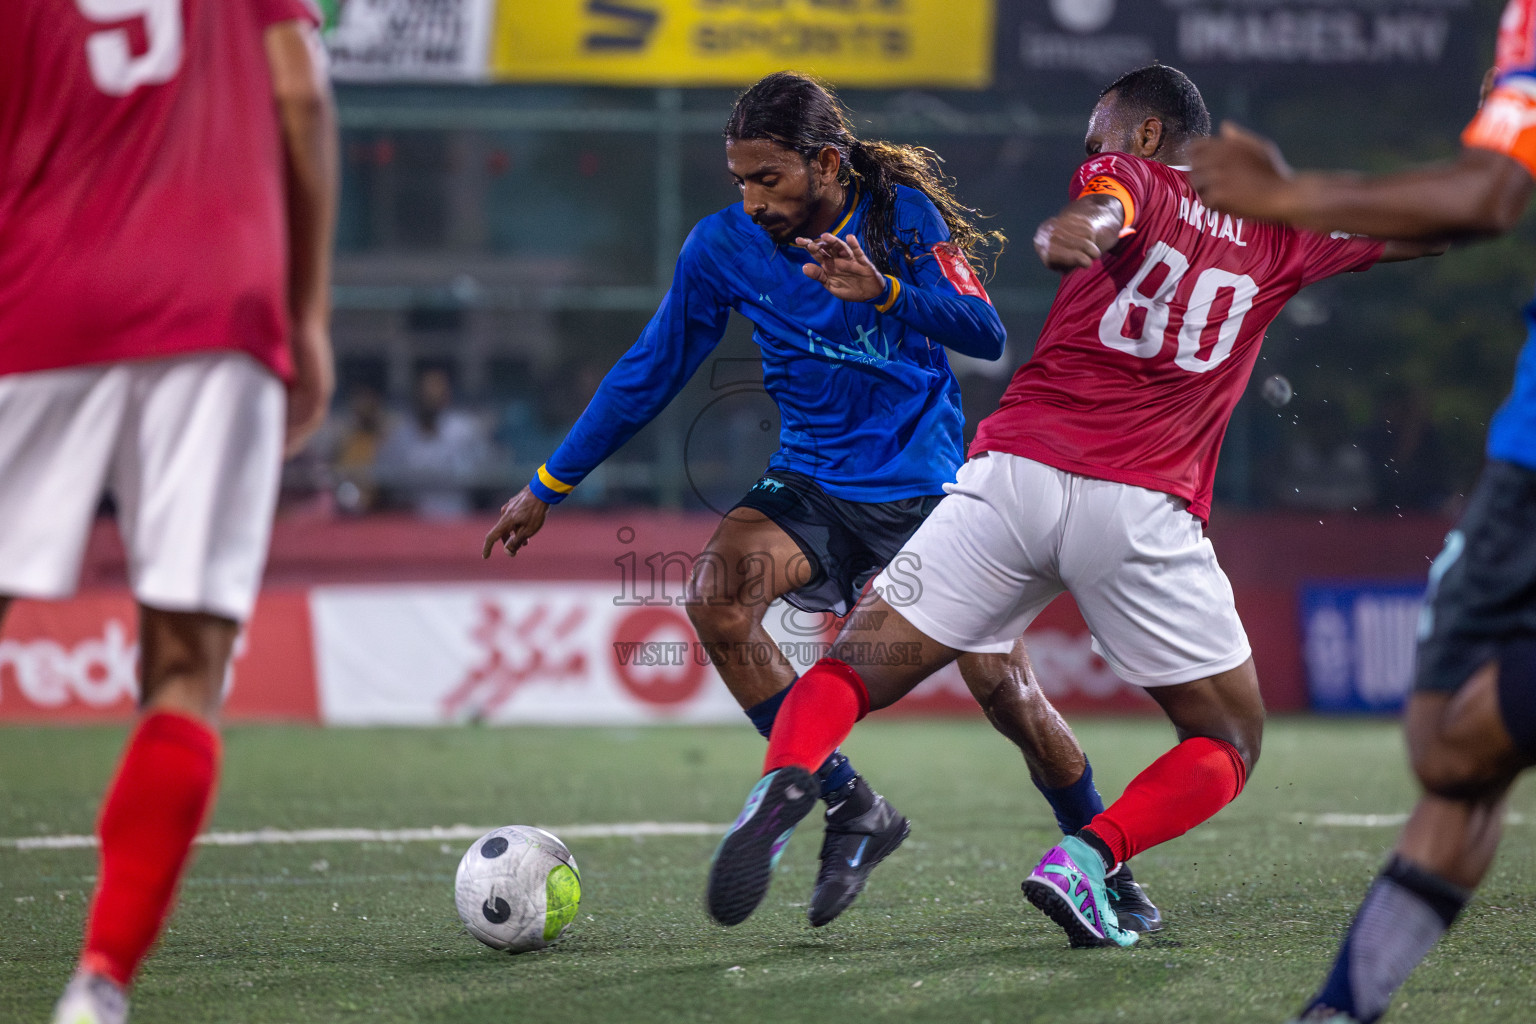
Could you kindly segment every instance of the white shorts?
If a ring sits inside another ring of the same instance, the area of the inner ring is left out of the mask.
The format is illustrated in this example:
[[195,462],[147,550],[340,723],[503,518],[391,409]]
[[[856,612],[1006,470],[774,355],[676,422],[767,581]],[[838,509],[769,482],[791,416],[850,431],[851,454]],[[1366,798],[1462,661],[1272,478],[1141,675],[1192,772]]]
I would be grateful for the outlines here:
[[965,463],[942,501],[873,584],[901,615],[934,640],[961,651],[1003,654],[1034,619],[1064,589],[1072,594],[1092,634],[1093,648],[1122,679],[1147,687],[1189,682],[1236,668],[1252,653],[1235,608],[1233,592],[1198,521],[1181,500],[1164,493],[1065,472],[1018,456],[993,452]]
[[114,497],[134,595],[141,604],[167,611],[206,612],[242,622],[250,615],[264,567],[281,472],[287,396],[279,379],[249,356],[228,352],[211,353],[0,376],[0,595],[52,599],[70,596],[76,587],[88,534],[104,493]]

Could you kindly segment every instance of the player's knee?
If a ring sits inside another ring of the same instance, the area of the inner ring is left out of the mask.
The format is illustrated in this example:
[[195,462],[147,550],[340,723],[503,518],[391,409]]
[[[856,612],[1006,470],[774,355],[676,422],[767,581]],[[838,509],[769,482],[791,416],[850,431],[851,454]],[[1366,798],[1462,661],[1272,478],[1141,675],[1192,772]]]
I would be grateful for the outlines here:
[[218,658],[216,651],[172,658],[146,658],[141,670],[142,705],[145,710],[174,711],[195,717],[212,720],[216,718],[221,707],[229,670],[228,658]]
[[1259,761],[1262,750],[1264,727],[1264,716],[1262,712],[1244,719],[1239,730],[1240,742],[1234,743],[1245,763],[1250,776]]
[[686,606],[686,611],[696,631],[705,641],[728,641],[743,640],[751,634],[759,619],[758,610],[733,601],[726,603],[717,603],[705,601],[690,601]]
[[1437,741],[1415,747],[1411,753],[1412,768],[1421,786],[1429,793],[1447,799],[1474,799],[1491,793],[1503,783],[1503,774],[1500,768],[1474,750],[1454,747],[1444,742]]
[[687,577],[684,592],[684,603],[689,615],[693,618],[695,606],[727,605],[733,602],[733,591],[723,558],[716,551],[705,551],[697,557]]
[[1260,758],[1263,736],[1263,714],[1254,716],[1243,715],[1230,718],[1219,728],[1206,732],[1209,738],[1222,741],[1234,749],[1242,761],[1247,775],[1251,776]]
[[1217,720],[1208,720],[1195,728],[1186,724],[1179,727],[1180,737],[1186,740],[1200,737],[1219,741],[1233,749],[1242,761],[1246,774],[1251,775],[1259,760],[1262,749],[1263,729],[1263,713],[1256,715],[1230,713]]

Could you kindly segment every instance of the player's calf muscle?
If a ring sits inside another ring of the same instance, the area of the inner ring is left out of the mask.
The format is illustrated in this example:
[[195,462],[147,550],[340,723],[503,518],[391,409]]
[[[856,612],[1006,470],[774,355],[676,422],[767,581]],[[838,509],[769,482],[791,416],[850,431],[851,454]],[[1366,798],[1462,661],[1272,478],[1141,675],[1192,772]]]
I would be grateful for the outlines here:
[[142,704],[147,709],[174,710],[209,718],[216,716],[222,698],[222,685],[239,626],[231,620],[202,613],[172,613],[141,607],[141,654]]

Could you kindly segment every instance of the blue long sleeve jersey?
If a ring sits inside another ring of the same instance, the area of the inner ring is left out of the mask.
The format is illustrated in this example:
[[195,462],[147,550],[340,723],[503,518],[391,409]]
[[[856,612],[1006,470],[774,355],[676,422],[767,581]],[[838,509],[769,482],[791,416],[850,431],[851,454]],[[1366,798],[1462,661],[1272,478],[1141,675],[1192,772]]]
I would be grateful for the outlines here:
[[[731,308],[750,320],[762,355],[765,387],[781,411],[780,445],[767,467],[804,473],[837,498],[876,503],[939,493],[963,460],[963,417],[958,386],[942,347],[988,360],[1001,357],[1006,335],[999,317],[949,238],[949,230],[932,202],[918,190],[897,186],[895,228],[914,259],[897,258],[884,295],[868,303],[838,299],[801,270],[812,258],[797,246],[777,245],[737,204],[701,220],[683,244],[671,287],[641,336],[605,377],[583,414],[529,485],[544,502],[558,502],[671,401],[722,338]],[[853,189],[836,235],[856,234],[862,243],[869,200]]]

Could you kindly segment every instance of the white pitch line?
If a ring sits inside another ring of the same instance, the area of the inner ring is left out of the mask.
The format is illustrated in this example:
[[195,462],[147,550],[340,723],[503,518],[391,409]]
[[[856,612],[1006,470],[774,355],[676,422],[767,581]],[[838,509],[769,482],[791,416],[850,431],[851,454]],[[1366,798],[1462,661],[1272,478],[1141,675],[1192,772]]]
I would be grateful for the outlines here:
[[[1325,813],[1310,816],[1314,824],[1321,827],[1397,828],[1405,824],[1410,816],[1405,812],[1386,814],[1361,814]],[[1512,813],[1506,816],[1505,823],[1509,825],[1523,825],[1526,820],[1522,814]]]
[[[204,833],[195,840],[199,845],[218,846],[282,845],[333,842],[382,842],[459,841],[477,839],[494,827],[457,826],[383,830],[355,828],[333,828],[298,830],[261,829],[252,831]],[[630,823],[575,825],[545,829],[563,838],[621,838],[716,835],[725,831],[728,825],[696,822],[634,822]],[[95,848],[98,838],[89,834],[0,838],[0,847],[22,850]]]
[[[295,845],[308,843],[463,841],[475,839],[491,831],[491,827],[458,825],[386,830],[355,828],[329,828],[290,830],[267,828],[250,831],[205,833],[195,840],[201,846]],[[698,822],[635,822],[542,827],[562,838],[579,839],[699,836],[719,835],[728,825]],[[1327,813],[1298,816],[1322,827],[1398,828],[1408,820],[1406,812],[1382,814]],[[0,847],[21,851],[36,850],[89,849],[98,846],[98,839],[90,834],[0,838]],[[1514,812],[1506,817],[1506,825],[1524,825],[1525,816]]]
[[1368,828],[1389,827],[1401,827],[1408,819],[1408,813],[1370,814],[1324,813],[1312,816],[1313,823],[1318,826],[1327,827],[1364,827]]

